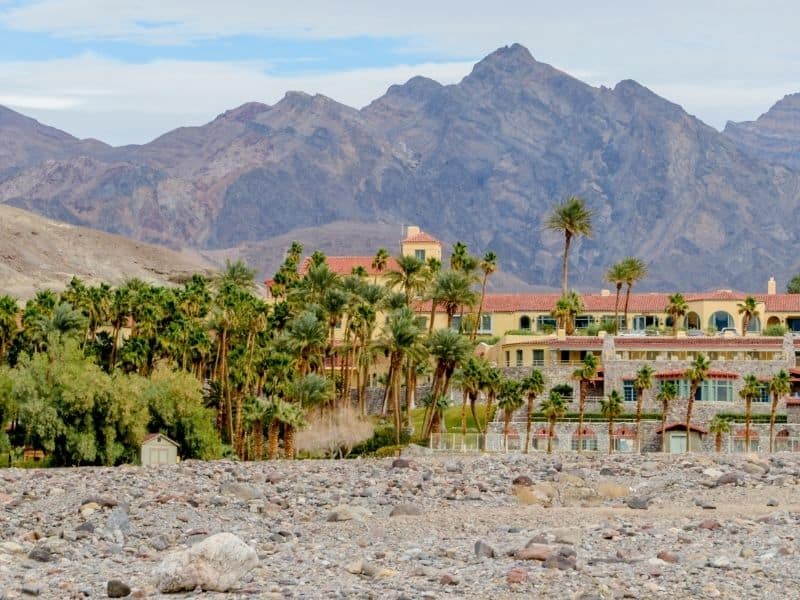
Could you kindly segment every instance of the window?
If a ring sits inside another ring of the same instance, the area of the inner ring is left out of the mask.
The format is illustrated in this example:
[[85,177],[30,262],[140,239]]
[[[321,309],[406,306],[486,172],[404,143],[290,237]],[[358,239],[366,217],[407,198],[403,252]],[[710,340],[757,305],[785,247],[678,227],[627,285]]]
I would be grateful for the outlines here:
[[[701,383],[697,390],[695,397],[695,401],[729,402],[733,402],[733,386],[732,381],[720,379],[710,379]],[[688,398],[691,386],[688,380],[672,380],[678,390],[678,397],[684,399]],[[662,381],[660,385],[666,383]]]
[[532,350],[532,366],[544,366],[544,350],[538,349],[540,350]]
[[459,315],[454,315],[452,319],[452,322],[451,329],[458,331],[460,331],[461,327],[461,316]]
[[596,437],[582,436],[578,436],[577,434],[572,436],[571,444],[572,450],[576,451],[580,449],[584,451],[598,451],[598,446]]
[[537,330],[543,332],[551,332],[556,330],[557,324],[555,319],[549,316],[540,315],[542,316],[537,317]]
[[[733,452],[745,452],[745,442],[744,438],[735,438],[733,444]],[[759,448],[759,443],[757,439],[750,438],[750,452],[757,452]]]
[[764,403],[769,403],[771,399],[770,396],[769,388],[768,384],[761,384],[759,387],[759,395],[753,398],[753,402]]
[[585,329],[589,327],[594,321],[593,317],[590,315],[579,315],[575,317],[575,328],[580,329]]
[[485,333],[490,333],[492,329],[492,315],[488,314],[482,314],[481,317],[480,332]]
[[[614,315],[604,315],[600,318],[600,322],[604,325],[613,324],[614,322]],[[624,316],[617,316],[617,329],[624,329]]]
[[794,332],[800,332],[800,317],[787,317],[786,322],[786,326],[789,331]]
[[426,258],[426,251],[423,249],[416,249],[415,252],[415,258],[421,262],[425,262]]
[[644,330],[648,327],[659,327],[659,317],[652,315],[638,315],[633,318],[633,330]]
[[505,354],[505,363],[506,367],[510,367],[511,360],[510,355],[510,351],[506,351]]
[[759,333],[761,330],[761,324],[760,320],[758,316],[753,316],[748,323],[748,327],[747,331],[753,333]]
[[560,362],[563,364],[569,364],[570,362],[570,351],[566,350],[561,350],[560,353]]
[[717,311],[710,316],[709,323],[709,328],[720,331],[726,328],[730,328],[734,327],[734,321],[732,316],[727,311]]
[[521,317],[520,316],[519,327],[520,330],[529,331],[531,330],[531,320],[529,316],[526,315]]
[[523,350],[521,349],[517,349],[516,352],[516,366],[519,367],[523,366]]
[[623,383],[623,397],[625,402],[636,402],[636,392],[633,380],[625,380]]

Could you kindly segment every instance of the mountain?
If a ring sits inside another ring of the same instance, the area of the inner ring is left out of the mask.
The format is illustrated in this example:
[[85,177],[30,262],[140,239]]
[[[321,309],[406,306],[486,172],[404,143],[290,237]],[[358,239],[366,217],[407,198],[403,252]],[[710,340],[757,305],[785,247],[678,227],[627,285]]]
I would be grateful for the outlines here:
[[728,135],[722,134],[634,81],[621,81],[613,89],[590,86],[536,59],[517,43],[489,54],[458,84],[444,86],[420,76],[394,87],[360,111],[323,96],[291,92],[275,105],[250,103],[226,112],[204,126],[176,129],[145,145],[110,148],[84,143],[63,154],[21,165],[0,181],[0,201],[60,219],[156,243],[259,258],[259,247],[274,253],[270,240],[288,240],[298,232],[315,241],[313,231],[338,232],[331,246],[351,248],[348,254],[374,253],[371,237],[358,234],[372,224],[398,231],[401,224],[415,223],[446,242],[463,240],[476,252],[491,249],[500,254],[502,271],[538,286],[558,285],[562,239],[541,227],[553,203],[570,195],[582,195],[595,212],[595,235],[575,245],[570,272],[575,285],[599,288],[607,265],[626,255],[638,255],[650,264],[650,275],[641,288],[695,290],[721,286],[758,290],[771,274],[784,281],[800,269],[793,215],[800,186],[800,174],[780,164],[754,156]]
[[185,280],[194,273],[212,274],[215,267],[213,263],[193,252],[177,252],[94,230],[49,220],[23,210],[0,205],[0,294],[8,294],[25,300],[41,289],[63,289],[74,274],[90,283],[106,282],[117,284],[128,278],[134,277],[154,283],[173,284]]
[[723,132],[745,152],[753,157],[785,165],[796,170],[800,170],[800,92],[786,96],[775,104],[768,112],[760,116],[756,121],[735,123],[729,121]]

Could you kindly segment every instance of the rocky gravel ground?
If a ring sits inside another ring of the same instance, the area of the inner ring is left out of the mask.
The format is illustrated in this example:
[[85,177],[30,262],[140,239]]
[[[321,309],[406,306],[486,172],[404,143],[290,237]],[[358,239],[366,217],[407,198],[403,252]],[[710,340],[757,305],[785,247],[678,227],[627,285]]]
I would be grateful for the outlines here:
[[544,455],[428,455],[421,451],[399,459],[244,463],[190,461],[169,468],[86,468],[55,470],[0,470],[0,598],[198,597],[211,598],[357,598],[396,599],[557,597],[562,598],[800,598],[800,544],[800,455],[759,456],[697,455],[668,456]]

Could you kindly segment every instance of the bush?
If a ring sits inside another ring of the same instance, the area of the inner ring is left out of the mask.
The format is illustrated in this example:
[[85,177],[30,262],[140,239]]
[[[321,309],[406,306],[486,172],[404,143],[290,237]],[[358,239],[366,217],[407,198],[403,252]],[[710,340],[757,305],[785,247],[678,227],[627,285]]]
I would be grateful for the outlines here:
[[[606,422],[609,420],[600,413],[584,413],[584,422]],[[662,413],[642,413],[641,420],[660,420],[662,417]],[[615,418],[615,421],[633,421],[637,418],[635,413],[625,413]],[[532,416],[532,420],[539,420],[537,421],[547,420],[543,413],[539,412],[534,412]],[[563,419],[579,419],[579,413],[578,412],[567,413]]]
[[[721,419],[736,423],[744,423],[746,418],[744,413],[724,413],[717,413],[717,416]],[[770,414],[760,414],[751,414],[751,423],[758,424],[767,424],[770,420]],[[776,417],[776,423],[786,423],[787,419],[786,415],[777,414]]]
[[766,327],[763,332],[763,335],[767,336],[782,337],[788,330],[784,325],[778,324],[774,324]]
[[[395,428],[391,425],[383,424],[377,426],[371,438],[358,445],[353,447],[349,456],[360,456],[376,454],[380,449],[395,446]],[[405,431],[401,431],[400,439],[401,445],[405,445],[409,443],[410,437]]]

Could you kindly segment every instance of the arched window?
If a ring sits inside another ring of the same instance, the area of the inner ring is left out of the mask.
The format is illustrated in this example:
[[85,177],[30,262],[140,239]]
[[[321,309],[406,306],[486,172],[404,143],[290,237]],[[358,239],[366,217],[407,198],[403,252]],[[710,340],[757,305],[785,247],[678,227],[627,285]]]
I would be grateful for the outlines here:
[[759,333],[761,330],[761,322],[758,316],[753,316],[749,322],[747,331],[753,333]]
[[684,319],[684,325],[685,329],[690,330],[697,330],[701,329],[700,320],[699,315],[695,312],[691,311],[687,313]]
[[717,331],[721,331],[726,328],[730,328],[734,327],[734,320],[731,314],[725,311],[717,311],[710,316],[709,323],[709,328],[715,329]]
[[519,330],[531,331],[531,320],[529,316],[525,315],[520,317],[519,324]]
[[598,447],[596,434],[590,427],[584,427],[580,430],[576,429],[572,436],[571,444],[572,450],[597,451]]

